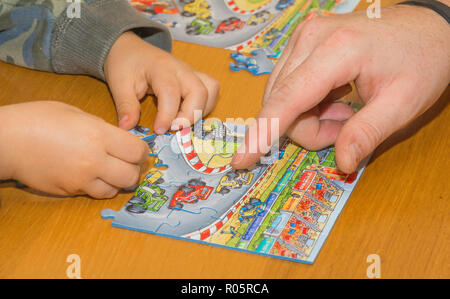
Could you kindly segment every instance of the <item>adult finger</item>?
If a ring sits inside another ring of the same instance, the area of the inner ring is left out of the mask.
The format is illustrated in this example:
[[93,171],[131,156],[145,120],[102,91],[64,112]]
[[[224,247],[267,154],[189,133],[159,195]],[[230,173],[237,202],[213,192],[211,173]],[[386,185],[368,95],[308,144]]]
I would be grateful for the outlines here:
[[306,60],[311,53],[324,39],[332,29],[332,26],[328,25],[329,23],[324,17],[318,17],[313,19],[303,22],[297,28],[291,37],[288,44],[284,50],[282,55],[276,64],[267,82],[263,101],[263,105],[272,93],[273,86],[281,82],[294,70],[302,63]]
[[405,89],[404,87],[394,83],[376,98],[372,100],[358,112],[347,121],[340,131],[335,144],[336,150],[336,161],[339,169],[347,173],[351,173],[355,171],[362,160],[375,150],[378,145],[393,133],[404,126],[418,115],[422,111],[416,111],[417,107],[410,105],[409,99],[415,96],[407,90],[414,90],[412,86]]
[[265,143],[260,140],[265,139],[272,142],[287,131],[290,125],[303,113],[313,108],[327,96],[331,90],[344,85],[353,80],[357,77],[363,51],[358,48],[358,37],[352,30],[337,30],[326,41],[315,49],[308,58],[293,71],[281,82],[275,85],[266,103],[257,118],[278,119],[279,125],[278,132],[273,132],[267,128],[259,129],[257,125],[251,127],[246,135],[245,142],[242,149],[240,149],[233,159],[232,166],[236,168],[245,168],[256,162],[264,152],[258,146]]

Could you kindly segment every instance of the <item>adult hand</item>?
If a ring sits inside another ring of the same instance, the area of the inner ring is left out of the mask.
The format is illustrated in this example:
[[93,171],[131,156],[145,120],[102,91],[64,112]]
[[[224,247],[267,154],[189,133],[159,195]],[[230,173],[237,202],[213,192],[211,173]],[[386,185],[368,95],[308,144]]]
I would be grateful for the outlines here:
[[[255,148],[259,140],[268,136],[271,142],[285,133],[300,145],[311,150],[317,150],[335,143],[337,164],[340,170],[350,173],[356,170],[359,163],[392,133],[406,125],[425,111],[437,100],[449,83],[450,77],[450,26],[441,16],[429,9],[415,6],[400,5],[394,7],[382,8],[380,19],[369,19],[364,11],[328,17],[320,17],[304,22],[297,28],[268,81],[261,111],[257,118],[279,118],[279,132],[273,132],[257,125],[250,128],[245,140],[245,146],[234,157],[232,167],[245,168],[256,162],[266,149],[258,147],[256,152],[249,152],[250,144]],[[348,83],[353,81],[365,106],[356,114],[345,104],[333,102],[336,96],[351,90]]]

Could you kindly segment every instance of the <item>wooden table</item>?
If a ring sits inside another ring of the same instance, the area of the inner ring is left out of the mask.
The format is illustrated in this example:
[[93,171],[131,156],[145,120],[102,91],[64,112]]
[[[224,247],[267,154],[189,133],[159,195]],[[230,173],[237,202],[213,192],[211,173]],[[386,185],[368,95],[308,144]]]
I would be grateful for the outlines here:
[[[371,253],[381,256],[381,278],[449,277],[450,191],[448,183],[450,126],[449,88],[437,104],[407,128],[396,134],[378,148],[326,242],[314,265],[308,265],[142,233],[111,227],[111,223],[100,218],[100,211],[105,208],[120,209],[129,198],[130,194],[122,194],[112,200],[95,200],[85,197],[62,199],[42,196],[15,188],[13,183],[0,183],[0,278],[30,277],[49,278],[65,278],[69,264],[66,260],[70,254],[77,254],[81,259],[81,277],[86,278],[290,278],[366,278],[367,258]],[[53,100],[66,102],[115,124],[116,116],[111,97],[104,83],[84,76],[67,76],[31,71],[0,62],[0,105],[24,101]],[[211,74],[222,83],[219,102],[211,116],[223,119],[230,117],[254,117],[258,113],[267,76],[255,77],[244,72],[234,73],[227,68],[228,51],[175,42],[174,54],[199,70]],[[151,128],[156,110],[153,101],[147,100],[142,103],[142,124]],[[358,7],[364,9],[368,4],[363,0]]]

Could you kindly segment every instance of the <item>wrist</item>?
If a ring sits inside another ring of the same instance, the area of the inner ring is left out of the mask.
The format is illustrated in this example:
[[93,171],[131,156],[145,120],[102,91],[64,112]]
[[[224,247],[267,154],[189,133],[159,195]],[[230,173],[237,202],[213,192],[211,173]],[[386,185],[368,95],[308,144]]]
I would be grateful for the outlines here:
[[85,1],[80,3],[82,12],[80,18],[71,18],[64,13],[59,16],[55,22],[51,45],[52,66],[56,73],[77,74],[89,74],[104,81],[104,66],[107,55],[116,39],[124,32],[132,30],[149,43],[166,50],[171,51],[171,36],[167,27],[160,23],[153,21],[139,13],[124,0],[97,0],[95,1]]
[[114,64],[114,61],[124,59],[127,57],[130,47],[133,48],[132,44],[137,40],[141,39],[136,34],[131,31],[126,31],[119,36],[111,47],[111,48],[105,60],[104,67],[105,76],[107,81],[108,74],[112,64]]
[[[450,35],[450,26],[444,18],[433,10],[426,7],[411,5],[397,5],[392,7],[397,11],[411,19],[415,20],[421,24],[422,31],[427,39],[433,40],[437,42],[436,46],[442,49],[443,53],[446,55],[450,52],[450,38],[448,38]],[[448,60],[444,55],[442,60]],[[405,24],[405,28],[411,25]],[[425,40],[422,41],[425,43]]]
[[434,13],[438,15],[448,23],[446,24],[450,24],[450,0],[439,0],[441,1],[435,0],[408,0],[397,3],[397,5],[405,5],[417,7],[422,7],[434,12]]

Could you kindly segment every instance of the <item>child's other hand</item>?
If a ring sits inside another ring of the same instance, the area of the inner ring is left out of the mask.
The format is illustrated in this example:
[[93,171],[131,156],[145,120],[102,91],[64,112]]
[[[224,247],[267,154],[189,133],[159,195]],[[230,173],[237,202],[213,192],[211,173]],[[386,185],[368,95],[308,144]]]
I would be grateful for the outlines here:
[[162,50],[149,44],[132,32],[124,32],[114,44],[109,53],[104,66],[105,77],[115,101],[120,127],[127,130],[133,128],[138,124],[140,113],[140,100],[148,94],[155,94],[158,100],[158,110],[153,130],[158,134],[162,134],[170,129],[175,130],[184,124],[179,120],[174,122],[175,119],[180,118],[188,119],[192,125],[194,118],[193,110],[202,110],[204,115],[208,114],[214,107],[219,88],[218,82],[205,74],[194,71],[188,65]]
[[110,124],[95,116],[86,113],[75,107],[56,102],[32,102],[0,107],[0,118],[2,122],[0,129],[0,179],[16,179],[30,187],[49,193],[57,195],[68,195],[87,194],[95,198],[113,198],[121,188],[127,188],[137,183],[140,172],[140,164],[148,157],[148,148],[146,143],[127,132]]

